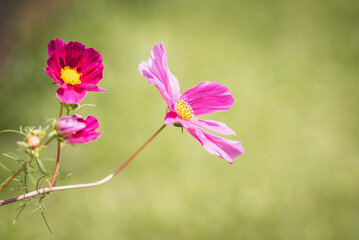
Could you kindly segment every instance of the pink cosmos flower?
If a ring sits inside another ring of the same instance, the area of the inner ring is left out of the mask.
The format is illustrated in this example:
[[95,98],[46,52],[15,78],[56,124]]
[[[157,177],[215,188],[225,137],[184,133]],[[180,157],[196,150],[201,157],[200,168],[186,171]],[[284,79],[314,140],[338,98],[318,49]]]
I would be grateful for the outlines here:
[[55,129],[62,138],[66,141],[71,144],[75,144],[84,143],[96,140],[102,133],[94,131],[99,127],[99,123],[97,119],[93,116],[88,116],[85,120],[80,116],[76,114],[70,117],[63,117],[57,120],[55,124]]
[[206,151],[227,160],[231,164],[233,163],[232,159],[242,154],[244,150],[240,142],[235,141],[219,137],[202,129],[202,128],[226,135],[235,135],[235,132],[224,123],[210,120],[200,120],[196,116],[227,110],[233,105],[234,101],[228,88],[223,86],[217,82],[202,82],[180,94],[180,87],[177,79],[170,71],[167,65],[167,55],[163,43],[156,45],[152,50],[150,59],[146,62],[142,61],[139,67],[139,72],[144,76],[148,78],[148,82],[154,84],[158,89],[169,107],[169,111],[165,117],[165,125],[179,124],[183,126],[193,137],[199,141]]
[[72,42],[66,43],[58,38],[50,41],[47,46],[49,57],[47,61],[47,66],[45,69],[46,73],[53,79],[53,81],[59,85],[57,92],[57,96],[63,103],[74,104],[80,102],[85,96],[88,91],[97,92],[108,92],[104,89],[98,88],[97,83],[102,79],[104,67],[102,63],[102,58],[100,54],[92,48],[87,48],[82,44],[78,42]]

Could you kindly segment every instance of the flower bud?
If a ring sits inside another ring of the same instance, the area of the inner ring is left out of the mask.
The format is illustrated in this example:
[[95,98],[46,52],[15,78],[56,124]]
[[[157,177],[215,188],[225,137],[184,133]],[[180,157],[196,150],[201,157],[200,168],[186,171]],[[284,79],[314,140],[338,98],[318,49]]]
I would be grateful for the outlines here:
[[39,137],[35,135],[34,135],[27,137],[27,144],[28,144],[30,148],[35,148],[39,146],[41,142]]
[[60,137],[61,137],[67,142],[71,144],[75,144],[88,142],[96,140],[103,132],[97,132],[95,131],[99,126],[98,120],[93,116],[89,116],[85,119],[78,115],[74,115],[70,117],[63,117],[57,120],[55,124],[55,129]]

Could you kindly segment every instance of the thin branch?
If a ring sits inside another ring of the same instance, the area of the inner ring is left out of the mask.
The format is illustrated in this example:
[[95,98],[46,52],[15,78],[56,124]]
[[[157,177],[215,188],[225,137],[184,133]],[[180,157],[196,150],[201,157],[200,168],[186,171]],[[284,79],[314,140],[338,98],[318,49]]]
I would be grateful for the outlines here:
[[94,187],[105,183],[110,180],[120,172],[123,168],[127,166],[130,161],[144,149],[158,134],[164,129],[166,125],[163,125],[160,129],[156,131],[154,135],[153,135],[133,154],[117,169],[112,173],[103,179],[96,182],[81,184],[62,186],[48,188],[44,188],[31,192],[4,200],[0,200],[0,206],[4,205],[25,199],[36,196],[41,195],[43,197],[52,192],[66,190],[84,188]]
[[16,176],[26,168],[27,162],[25,162],[14,174],[4,181],[4,182],[0,187],[0,192],[13,180]]
[[[27,164],[27,162],[25,162],[21,167],[21,168],[17,170],[14,174],[4,181],[0,187],[0,192],[15,178],[18,174],[26,168]],[[44,148],[46,146],[55,138],[53,137],[49,139],[45,144],[40,147],[42,148],[39,148],[38,152],[42,151]],[[41,169],[39,165],[40,171]],[[30,165],[31,167],[31,164]]]
[[58,142],[58,144],[57,159],[55,168],[53,177],[51,182],[51,186],[53,186],[53,188],[56,184],[56,180],[58,175],[60,159],[61,155],[62,147],[62,143],[59,139]]
[[[51,183],[51,185],[53,188],[56,184],[56,180],[58,175],[60,160],[61,153],[62,147],[62,143],[59,139],[58,141],[57,158],[57,159],[53,176]],[[64,105],[64,103],[61,103],[60,111],[59,116],[60,119],[62,116]]]

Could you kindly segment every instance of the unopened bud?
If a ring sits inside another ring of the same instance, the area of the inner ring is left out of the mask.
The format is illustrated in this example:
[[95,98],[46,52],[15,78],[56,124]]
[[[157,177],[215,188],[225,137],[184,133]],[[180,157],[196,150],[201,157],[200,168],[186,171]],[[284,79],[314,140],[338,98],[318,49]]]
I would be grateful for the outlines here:
[[38,147],[40,144],[40,138],[37,136],[31,136],[27,138],[27,144],[30,146],[28,147],[34,148]]

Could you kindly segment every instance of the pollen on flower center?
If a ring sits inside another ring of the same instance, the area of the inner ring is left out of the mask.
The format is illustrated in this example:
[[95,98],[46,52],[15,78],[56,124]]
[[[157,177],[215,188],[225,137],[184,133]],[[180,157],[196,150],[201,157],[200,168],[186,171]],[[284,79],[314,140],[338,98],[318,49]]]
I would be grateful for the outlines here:
[[60,76],[65,83],[73,85],[79,84],[81,83],[80,78],[80,76],[83,74],[78,73],[76,68],[70,68],[69,66],[65,66],[67,67],[62,68],[61,72],[61,76]]
[[194,111],[191,109],[187,102],[181,100],[175,104],[175,107],[178,112],[178,117],[179,115],[182,119],[187,121],[188,120],[192,118],[193,116]]

